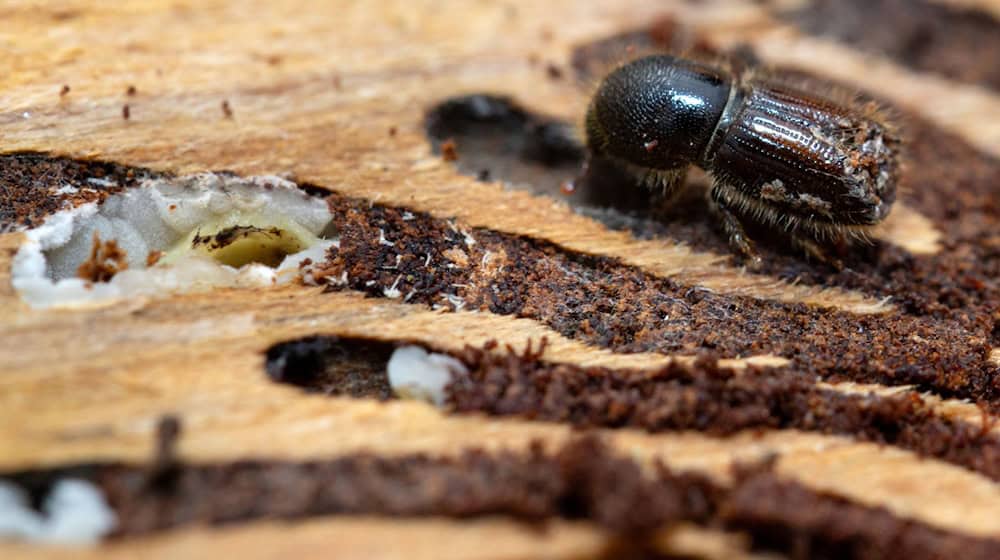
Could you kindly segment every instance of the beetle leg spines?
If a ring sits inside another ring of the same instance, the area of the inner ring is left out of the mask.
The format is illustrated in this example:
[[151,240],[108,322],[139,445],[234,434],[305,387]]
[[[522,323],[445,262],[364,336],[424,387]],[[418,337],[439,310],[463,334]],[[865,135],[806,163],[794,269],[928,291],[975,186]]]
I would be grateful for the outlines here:
[[726,199],[724,194],[725,186],[717,183],[711,190],[708,198],[710,208],[718,218],[727,238],[729,244],[733,251],[745,258],[750,268],[756,268],[763,262],[746,232],[740,216]]
[[619,168],[623,168],[625,172],[637,179],[640,184],[652,191],[657,192],[663,197],[672,198],[680,190],[679,187],[683,184],[686,174],[687,168],[668,170],[645,169],[627,165],[620,162],[614,162]]
[[659,194],[662,200],[675,198],[680,191],[687,174],[688,165],[674,169],[662,170],[638,166],[617,158],[611,157],[590,155],[590,161],[584,164],[585,170],[595,162],[599,161],[608,165],[625,179],[654,193]]
[[750,260],[751,268],[761,262],[752,242],[745,231],[744,223],[749,222],[763,225],[775,230],[784,230],[791,245],[813,260],[827,264],[839,270],[843,268],[842,262],[827,249],[826,245],[837,245],[842,246],[851,241],[871,242],[870,227],[858,226],[845,226],[798,218],[786,212],[781,212],[758,200],[745,196],[736,189],[722,181],[716,180],[709,197],[710,207],[718,218],[732,250]]
[[[808,257],[816,261],[827,264],[838,270],[843,270],[843,265],[842,261],[828,250],[812,239],[805,236],[800,233],[791,234],[789,238],[793,246],[799,249]],[[844,243],[843,237],[840,242]]]
[[647,170],[644,175],[642,182],[650,191],[661,191],[662,194],[666,194],[676,188],[677,180],[681,175],[674,172],[664,172],[656,170]]

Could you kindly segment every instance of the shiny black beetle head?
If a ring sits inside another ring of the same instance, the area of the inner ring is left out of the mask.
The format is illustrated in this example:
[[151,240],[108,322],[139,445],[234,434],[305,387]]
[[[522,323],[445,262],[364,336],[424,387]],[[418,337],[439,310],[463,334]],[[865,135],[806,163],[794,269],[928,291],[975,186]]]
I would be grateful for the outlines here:
[[656,55],[638,59],[616,69],[606,76],[593,96],[586,118],[586,131],[588,146],[594,154],[606,156],[625,164],[659,170],[673,170],[699,163],[727,104],[732,81],[725,71],[691,61],[664,55]]

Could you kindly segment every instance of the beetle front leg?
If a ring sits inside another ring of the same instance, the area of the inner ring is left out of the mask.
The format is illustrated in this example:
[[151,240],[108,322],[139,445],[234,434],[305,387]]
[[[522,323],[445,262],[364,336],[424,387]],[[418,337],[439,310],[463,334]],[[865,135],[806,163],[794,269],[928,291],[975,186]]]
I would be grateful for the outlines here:
[[843,269],[843,262],[837,257],[814,240],[808,237],[801,232],[797,232],[791,235],[790,239],[792,244],[801,250],[809,257],[818,261],[829,265],[839,271]]
[[748,267],[755,269],[761,265],[762,261],[752,242],[747,235],[740,217],[726,201],[722,190],[729,188],[717,182],[710,191],[709,202],[710,207],[719,220],[723,229],[726,234],[731,248],[746,259]]

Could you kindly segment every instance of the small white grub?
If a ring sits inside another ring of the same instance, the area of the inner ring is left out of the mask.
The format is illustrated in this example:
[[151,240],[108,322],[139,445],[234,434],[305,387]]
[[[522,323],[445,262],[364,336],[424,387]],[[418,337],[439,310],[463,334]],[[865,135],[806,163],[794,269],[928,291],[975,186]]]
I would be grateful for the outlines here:
[[395,349],[388,363],[387,370],[390,384],[397,396],[403,398],[423,400],[441,407],[445,401],[444,389],[454,375],[463,375],[469,372],[463,364],[451,356],[429,352],[418,346],[406,346]]
[[[152,179],[98,203],[90,203],[51,215],[41,226],[26,231],[26,239],[13,259],[12,284],[24,300],[34,307],[71,306],[101,303],[127,297],[206,289],[222,286],[266,286],[290,282],[301,276],[298,265],[308,258],[315,262],[322,261],[327,249],[337,242],[320,237],[333,218],[325,201],[308,195],[293,183],[278,177],[240,177],[208,173],[174,178]],[[77,276],[81,264],[88,259],[95,235],[102,241],[114,241],[127,256],[127,267],[105,282],[93,282]],[[163,255],[150,267],[146,260],[150,254]]]
[[113,530],[117,524],[117,518],[106,502],[100,490],[89,482],[77,479],[58,480],[44,502],[42,512],[31,509],[27,495],[17,486],[0,480],[0,538],[8,538],[46,544],[93,544]]

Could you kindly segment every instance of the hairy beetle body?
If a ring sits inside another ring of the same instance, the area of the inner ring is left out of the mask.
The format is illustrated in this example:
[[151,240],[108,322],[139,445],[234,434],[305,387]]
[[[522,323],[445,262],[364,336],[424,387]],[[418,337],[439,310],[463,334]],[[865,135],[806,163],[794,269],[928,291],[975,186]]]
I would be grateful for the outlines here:
[[676,189],[690,164],[709,171],[715,180],[709,198],[735,250],[756,260],[757,256],[744,230],[744,221],[751,220],[788,232],[793,242],[822,259],[825,254],[817,242],[837,240],[847,235],[863,236],[865,229],[884,220],[895,198],[898,166],[899,140],[873,107],[850,102],[838,103],[780,81],[727,70],[665,55],[641,58],[612,71],[599,86],[589,106],[586,122],[587,143],[592,157],[606,158],[649,186],[659,186],[668,192]]

